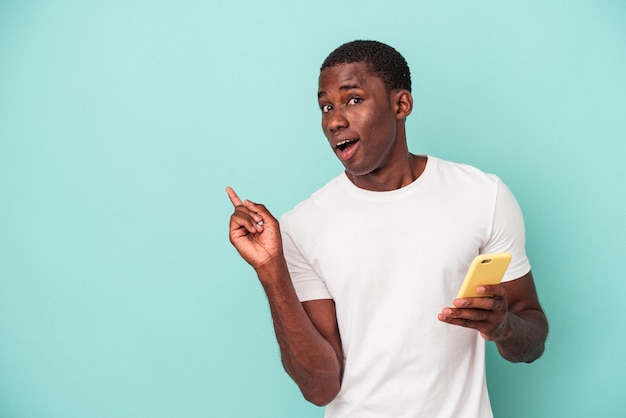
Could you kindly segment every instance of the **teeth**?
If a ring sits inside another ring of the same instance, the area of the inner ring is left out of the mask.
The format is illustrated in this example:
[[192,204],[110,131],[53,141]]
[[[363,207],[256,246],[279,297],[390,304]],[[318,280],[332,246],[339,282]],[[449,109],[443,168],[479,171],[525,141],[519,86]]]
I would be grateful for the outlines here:
[[338,142],[335,147],[343,151],[345,149],[349,146],[348,145],[356,141],[355,139],[349,139]]

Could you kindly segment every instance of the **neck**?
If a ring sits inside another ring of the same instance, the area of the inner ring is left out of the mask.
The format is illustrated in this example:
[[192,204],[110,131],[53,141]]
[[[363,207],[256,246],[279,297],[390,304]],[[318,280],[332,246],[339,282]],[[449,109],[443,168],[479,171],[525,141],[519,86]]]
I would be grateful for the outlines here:
[[399,189],[413,183],[424,171],[427,161],[427,157],[412,154],[407,151],[405,159],[393,167],[384,167],[368,174],[363,176],[356,176],[346,172],[349,179],[359,188],[372,191],[390,191]]

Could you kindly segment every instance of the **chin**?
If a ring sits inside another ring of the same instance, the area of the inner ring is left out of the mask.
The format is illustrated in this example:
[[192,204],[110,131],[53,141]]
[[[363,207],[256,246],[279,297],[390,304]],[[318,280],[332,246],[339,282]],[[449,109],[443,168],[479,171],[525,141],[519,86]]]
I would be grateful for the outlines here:
[[357,167],[349,167],[345,165],[344,166],[345,170],[349,177],[359,177],[366,176],[371,174],[375,174],[378,170],[376,169]]

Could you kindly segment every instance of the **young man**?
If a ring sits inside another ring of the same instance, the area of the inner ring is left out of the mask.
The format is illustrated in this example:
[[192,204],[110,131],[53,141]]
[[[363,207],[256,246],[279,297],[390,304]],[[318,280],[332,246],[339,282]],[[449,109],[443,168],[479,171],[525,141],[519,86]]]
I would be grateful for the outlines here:
[[[403,57],[393,48],[375,41],[355,41],[338,47],[323,63],[319,79],[318,101],[322,114],[322,127],[330,145],[346,171],[282,217],[280,224],[263,205],[241,200],[231,188],[226,189],[235,209],[230,221],[230,240],[245,260],[254,267],[268,298],[284,366],[309,401],[327,406],[326,417],[492,417],[485,381],[485,340],[493,341],[504,358],[514,362],[532,362],[543,353],[548,325],[538,300],[525,249],[524,225],[519,207],[509,189],[497,178],[469,166],[447,162],[431,156],[410,154],[407,147],[405,123],[413,104],[409,69]],[[514,256],[502,284],[478,287],[477,292],[493,297],[453,300],[471,261],[478,253],[511,252]]]

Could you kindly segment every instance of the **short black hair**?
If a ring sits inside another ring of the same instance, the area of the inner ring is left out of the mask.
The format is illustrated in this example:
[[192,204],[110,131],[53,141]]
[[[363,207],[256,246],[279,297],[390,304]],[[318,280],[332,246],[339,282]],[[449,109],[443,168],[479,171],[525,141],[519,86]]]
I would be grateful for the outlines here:
[[361,62],[366,63],[370,71],[382,80],[387,90],[404,89],[411,91],[411,82],[410,71],[407,63],[403,56],[396,50],[392,47],[381,42],[369,40],[356,40],[341,45],[328,55],[322,64],[320,71],[337,65],[351,63],[357,63]]

